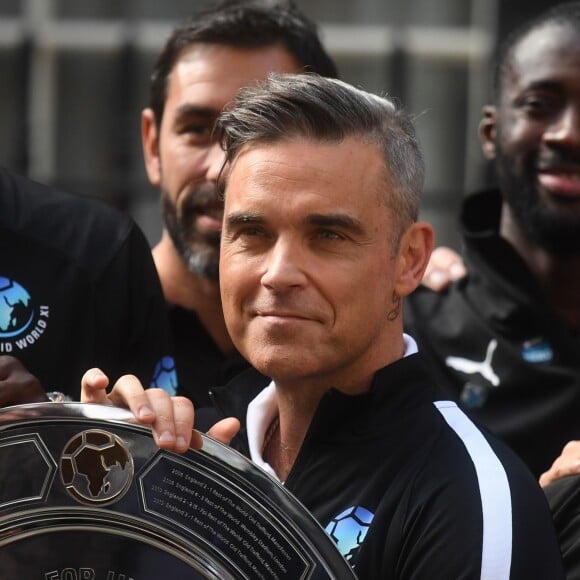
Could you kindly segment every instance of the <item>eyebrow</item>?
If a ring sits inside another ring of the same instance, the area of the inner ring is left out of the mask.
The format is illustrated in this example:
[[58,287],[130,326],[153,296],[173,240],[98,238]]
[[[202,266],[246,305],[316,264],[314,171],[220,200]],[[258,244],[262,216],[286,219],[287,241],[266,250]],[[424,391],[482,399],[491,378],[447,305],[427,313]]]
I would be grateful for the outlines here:
[[189,104],[185,104],[180,106],[176,109],[176,113],[175,118],[178,119],[190,117],[200,117],[205,118],[209,120],[215,120],[220,113],[220,112],[213,108]]
[[360,221],[346,214],[312,214],[307,217],[307,223],[315,226],[326,227],[339,227],[360,234],[364,233],[364,227]]
[[561,91],[562,87],[562,82],[555,80],[537,80],[531,82],[523,87],[523,92],[534,90],[544,90]]
[[[345,214],[309,214],[304,221],[309,225],[321,227],[337,227],[348,230],[358,234],[364,233],[364,228],[361,222]],[[244,224],[261,224],[266,221],[262,215],[240,212],[235,212],[226,216],[226,224],[231,227]]]
[[225,219],[225,224],[231,227],[239,225],[248,224],[260,224],[265,222],[264,218],[257,214],[251,214],[239,212],[233,212],[235,213],[228,214]]

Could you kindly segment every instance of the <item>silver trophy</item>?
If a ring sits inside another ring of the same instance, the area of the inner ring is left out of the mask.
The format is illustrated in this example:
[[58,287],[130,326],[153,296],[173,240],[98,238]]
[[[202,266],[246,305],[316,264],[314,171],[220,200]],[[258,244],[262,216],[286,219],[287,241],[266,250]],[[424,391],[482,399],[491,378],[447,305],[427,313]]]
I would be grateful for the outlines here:
[[100,405],[75,403],[45,403],[16,406],[0,410],[0,579],[79,580],[227,579],[276,580],[355,578],[353,573],[333,542],[306,509],[276,481],[238,453],[204,435],[202,450],[178,454],[160,450],[154,443],[149,428],[136,423],[129,411]]

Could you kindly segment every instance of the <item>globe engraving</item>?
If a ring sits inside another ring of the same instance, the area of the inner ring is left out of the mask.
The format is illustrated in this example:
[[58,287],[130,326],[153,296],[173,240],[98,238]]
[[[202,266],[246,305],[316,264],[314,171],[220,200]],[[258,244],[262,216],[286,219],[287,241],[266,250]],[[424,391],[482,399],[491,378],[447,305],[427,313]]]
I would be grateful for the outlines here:
[[76,500],[84,504],[93,505],[104,505],[120,499],[128,489],[133,479],[134,467],[132,458],[122,440],[114,434],[100,430],[86,430],[71,438],[64,448],[60,462],[61,479],[67,490]]

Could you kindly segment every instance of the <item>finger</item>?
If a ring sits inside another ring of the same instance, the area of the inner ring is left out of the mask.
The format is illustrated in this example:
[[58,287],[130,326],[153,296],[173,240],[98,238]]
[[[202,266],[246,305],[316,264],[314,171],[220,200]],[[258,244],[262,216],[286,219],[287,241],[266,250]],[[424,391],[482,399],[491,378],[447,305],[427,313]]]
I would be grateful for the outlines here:
[[175,428],[175,438],[176,438],[174,450],[178,452],[184,452],[190,447],[196,449],[200,449],[202,445],[201,436],[198,432],[193,430],[194,416],[194,410],[192,402],[188,398],[182,397],[172,397],[171,400],[173,407],[173,420]]
[[45,402],[49,399],[37,378],[25,371],[18,371],[6,379],[0,381],[0,407],[22,404],[41,402]]
[[161,449],[174,450],[177,442],[175,421],[174,416],[174,404],[170,396],[163,389],[155,388],[151,388],[146,391],[146,397],[153,413],[153,420],[151,424],[153,436],[156,443]]
[[155,420],[155,416],[154,403],[151,398],[150,393],[153,391],[161,391],[168,399],[168,395],[160,389],[150,389],[146,391],[137,377],[133,375],[124,375],[116,382],[108,396],[109,403],[116,406],[130,409],[138,421],[145,424],[152,424]]
[[423,285],[437,292],[441,291],[447,288],[451,282],[451,280],[449,276],[446,272],[439,269],[434,269],[427,273],[424,277],[422,281]]
[[467,274],[463,261],[460,255],[449,247],[437,247],[433,252],[423,278],[422,283],[429,288],[436,291],[441,291],[448,287],[452,282],[461,278]]
[[541,487],[545,487],[551,483],[553,482],[552,476],[550,471],[549,471],[542,473],[538,481]]
[[95,403],[108,404],[109,402],[107,398],[106,389],[109,383],[108,377],[98,368],[93,368],[85,372],[81,380],[81,401],[87,403]]
[[207,434],[223,444],[228,445],[238,432],[240,428],[240,423],[238,419],[231,417],[229,417],[218,422],[210,428]]
[[450,266],[449,270],[450,276],[453,281],[456,281],[466,276],[467,274],[467,270],[462,260],[458,260],[453,262]]
[[550,469],[542,474],[539,479],[539,483],[543,487],[558,480],[568,476],[580,474],[580,458],[568,457],[564,458],[560,456],[553,464]]

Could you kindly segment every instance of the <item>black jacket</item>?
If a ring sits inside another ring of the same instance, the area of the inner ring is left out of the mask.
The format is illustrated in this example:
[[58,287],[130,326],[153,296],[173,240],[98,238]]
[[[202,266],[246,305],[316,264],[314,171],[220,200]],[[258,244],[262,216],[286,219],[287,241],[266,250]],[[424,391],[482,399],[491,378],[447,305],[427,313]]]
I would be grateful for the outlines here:
[[510,445],[524,460],[536,476],[548,469],[567,441],[580,438],[580,337],[557,314],[523,261],[507,241],[498,235],[501,200],[498,191],[489,191],[467,198],[464,203],[461,220],[465,245],[465,260],[469,275],[442,293],[432,292],[422,287],[405,300],[405,330],[414,337],[434,372],[436,382],[473,417]]
[[[377,372],[372,389],[366,394],[349,396],[332,389],[323,397],[285,486],[307,507],[332,536],[360,578],[377,579],[415,578],[436,579],[483,578],[554,579],[562,577],[560,557],[546,503],[541,491],[523,464],[503,445],[479,431],[456,405],[439,399],[421,363],[420,356],[415,353]],[[251,368],[225,387],[213,390],[218,417],[235,416],[241,420],[243,428],[231,445],[248,456],[245,419],[248,403],[271,381]],[[483,550],[490,558],[482,559]]]
[[15,356],[39,379],[46,390],[63,391],[76,399],[80,395],[80,377],[89,367],[98,366],[114,381],[122,374],[134,373],[147,385],[151,382],[158,362],[172,350],[163,295],[147,241],[134,222],[128,217],[102,203],[60,192],[0,169],[0,353]]

